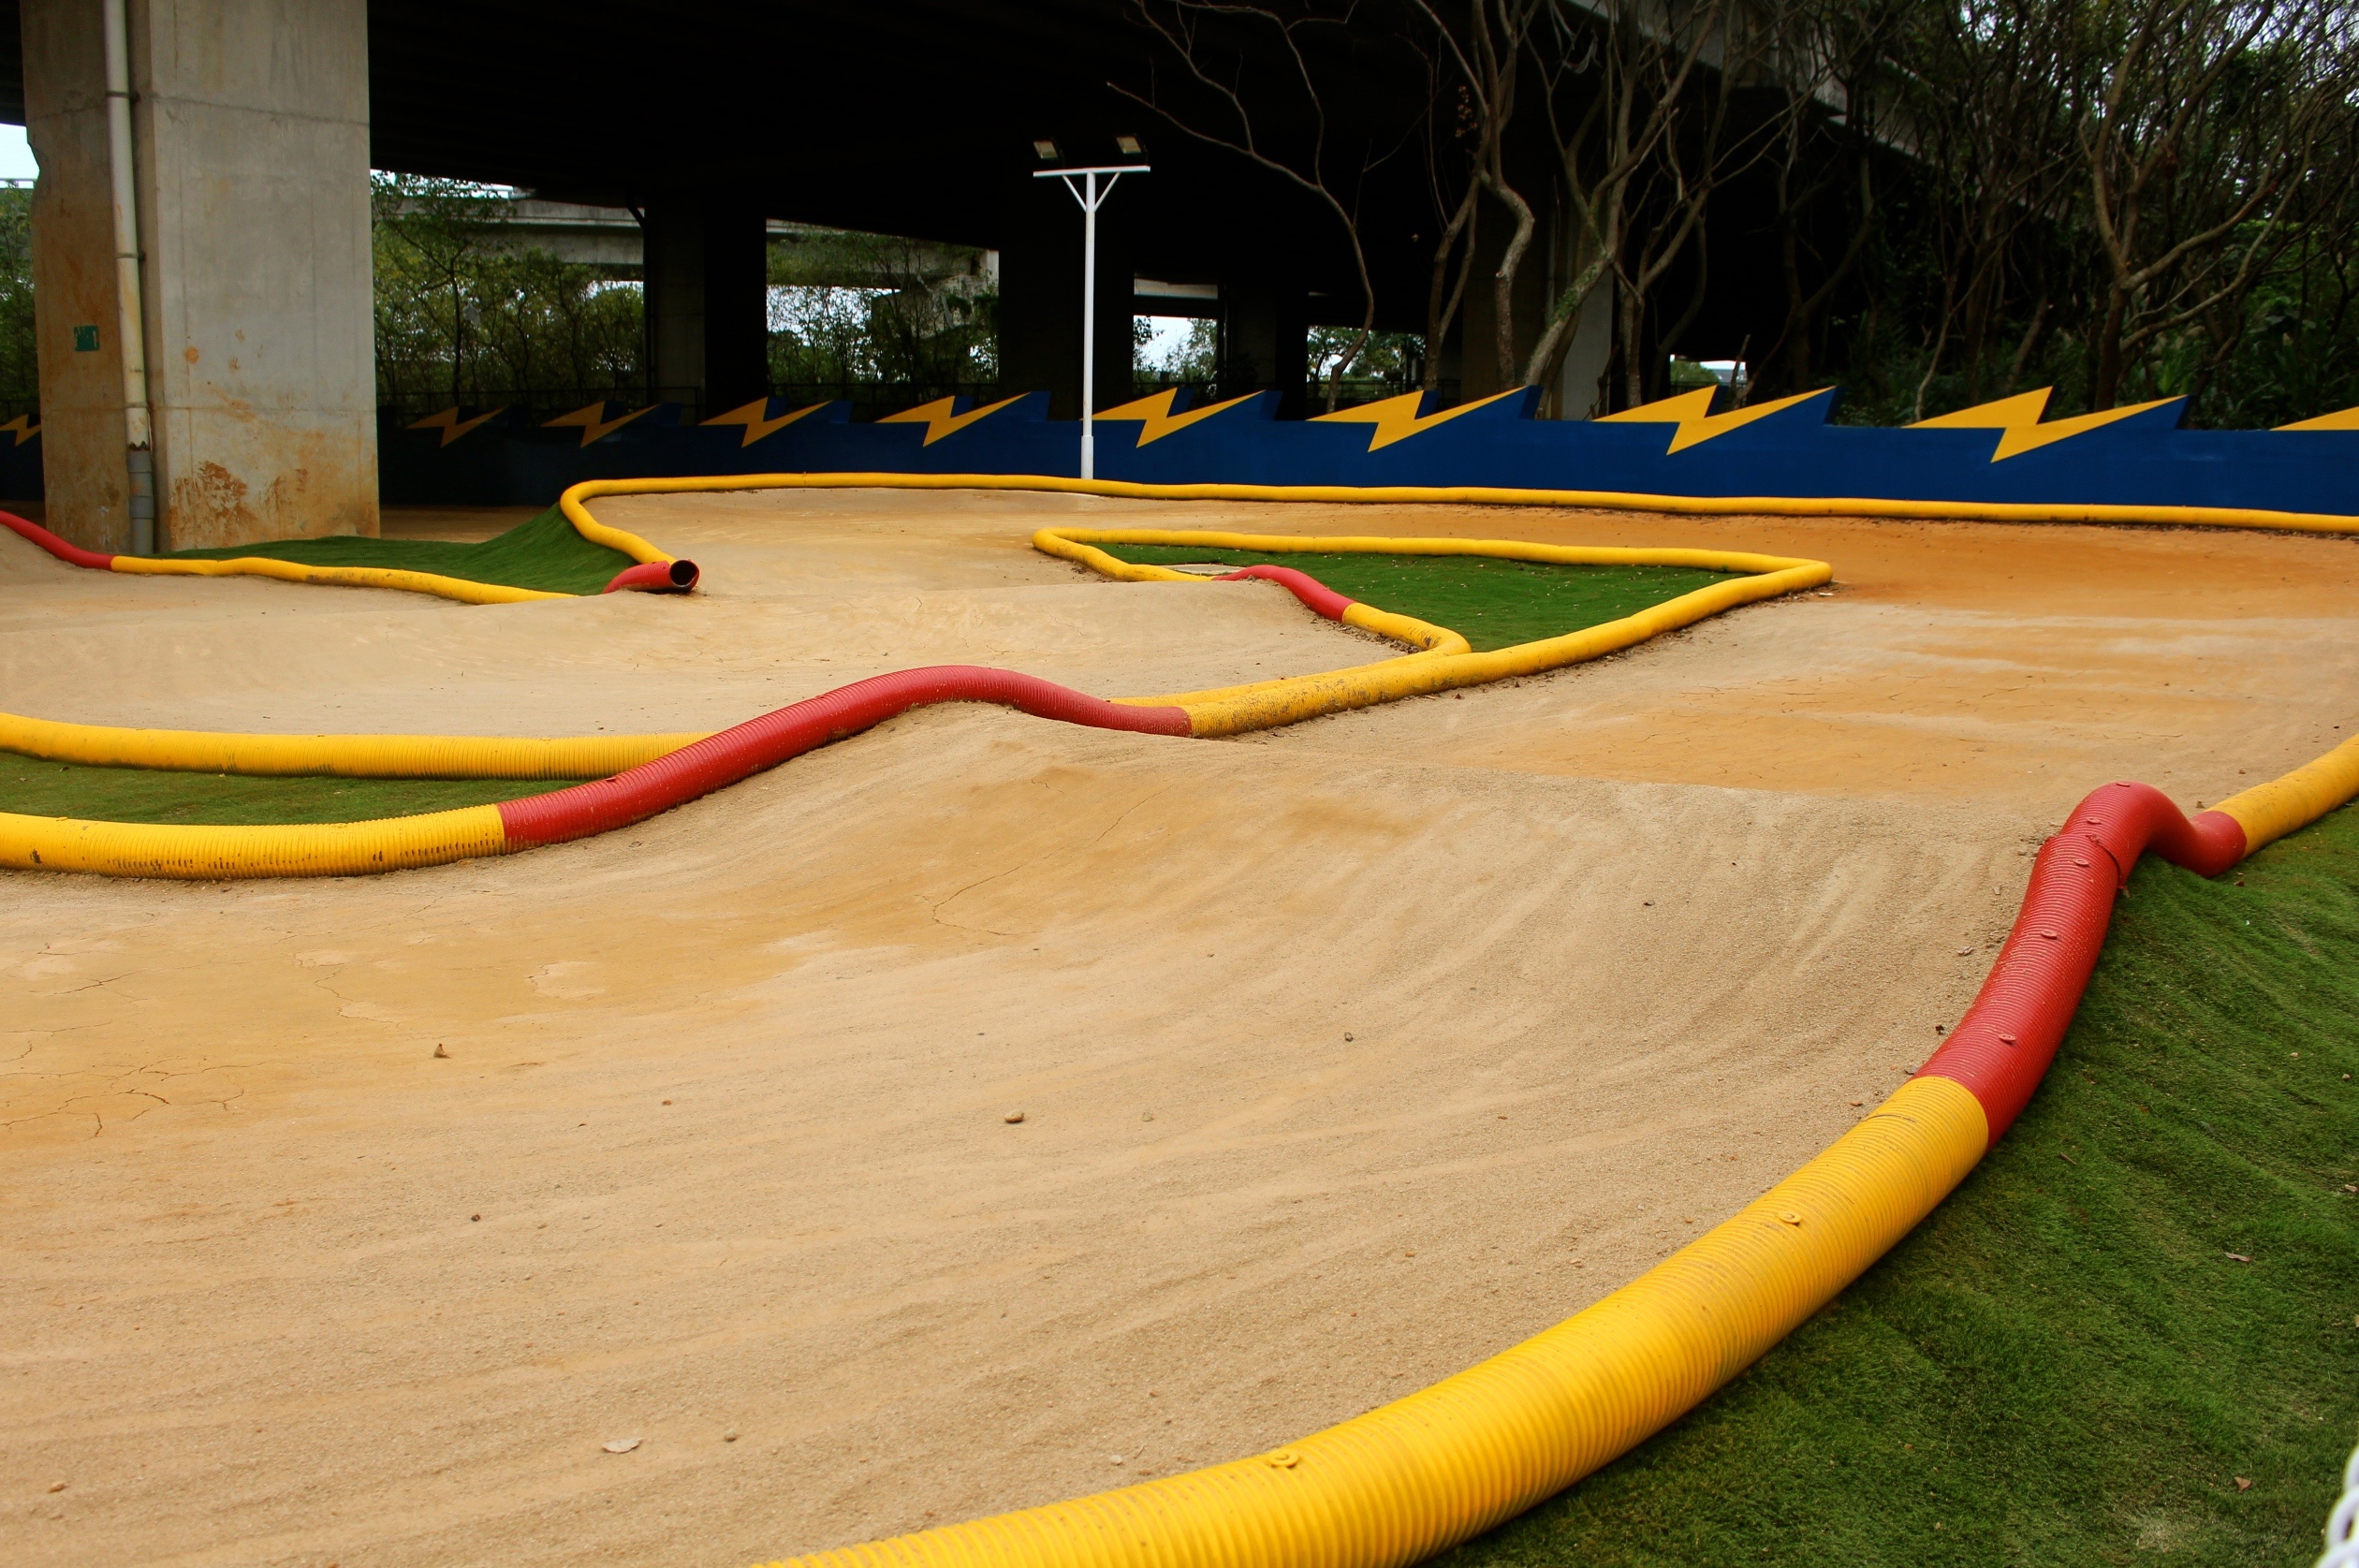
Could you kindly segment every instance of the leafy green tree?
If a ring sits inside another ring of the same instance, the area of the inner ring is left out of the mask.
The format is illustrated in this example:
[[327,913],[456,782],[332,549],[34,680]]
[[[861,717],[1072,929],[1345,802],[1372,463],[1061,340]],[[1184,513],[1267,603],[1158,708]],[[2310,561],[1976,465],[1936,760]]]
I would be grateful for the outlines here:
[[1135,317],[1134,322],[1134,344],[1140,352],[1136,361],[1136,379],[1141,392],[1170,386],[1211,387],[1220,379],[1218,322],[1209,318],[1191,318],[1186,336],[1159,358],[1147,358],[1144,352],[1153,333],[1146,317]]
[[380,399],[397,404],[533,403],[537,400],[638,396],[645,382],[641,286],[541,250],[515,246],[506,226],[516,207],[506,193],[460,182],[380,173],[374,180],[376,351]]
[[828,230],[799,230],[771,242],[769,266],[770,379],[781,388],[822,390],[863,385],[945,388],[997,381],[997,294],[979,250],[887,236]]
[[1309,330],[1307,345],[1311,381],[1327,381],[1341,388],[1344,398],[1355,403],[1399,393],[1418,382],[1425,359],[1423,335],[1398,331],[1364,332],[1356,329],[1315,326]]
[[37,412],[38,384],[31,263],[31,189],[0,187],[0,406],[8,415]]

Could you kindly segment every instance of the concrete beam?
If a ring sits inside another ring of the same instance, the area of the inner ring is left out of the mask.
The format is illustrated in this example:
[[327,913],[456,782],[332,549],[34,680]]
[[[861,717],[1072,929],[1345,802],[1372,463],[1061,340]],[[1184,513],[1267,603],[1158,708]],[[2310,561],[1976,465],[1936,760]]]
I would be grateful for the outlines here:
[[[159,548],[196,548],[283,537],[377,532],[365,0],[129,0],[130,56],[149,392],[154,419]],[[42,169],[33,215],[36,306],[51,527],[94,548],[125,549],[123,409],[104,109],[103,0],[23,0],[20,10],[30,135]]]

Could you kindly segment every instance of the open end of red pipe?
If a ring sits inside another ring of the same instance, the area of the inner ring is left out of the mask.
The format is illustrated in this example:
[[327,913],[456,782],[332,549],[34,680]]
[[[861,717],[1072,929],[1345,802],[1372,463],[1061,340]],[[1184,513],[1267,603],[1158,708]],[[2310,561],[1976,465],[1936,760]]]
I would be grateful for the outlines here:
[[682,560],[636,564],[617,574],[601,592],[608,593],[624,591],[658,593],[687,593],[695,588],[700,578],[699,568],[693,562]]

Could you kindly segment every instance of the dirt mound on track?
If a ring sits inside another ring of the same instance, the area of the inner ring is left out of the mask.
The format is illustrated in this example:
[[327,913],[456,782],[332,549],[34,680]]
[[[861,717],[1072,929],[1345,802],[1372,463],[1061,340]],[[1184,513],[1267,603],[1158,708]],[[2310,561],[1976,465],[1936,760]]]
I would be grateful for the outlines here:
[[[966,658],[1121,696],[1328,667],[1370,652],[1268,587],[1096,584],[1023,544],[1050,520],[1737,544],[1835,560],[1839,596],[1750,608],[1608,664],[1223,745],[1094,733],[970,708],[917,713],[620,835],[515,857],[368,880],[217,887],[10,876],[0,948],[18,1003],[0,1030],[0,1165],[8,1218],[0,1332],[17,1349],[0,1445],[13,1557],[28,1562],[737,1562],[1104,1487],[1273,1444],[1440,1377],[1593,1300],[1806,1159],[1922,1059],[1973,989],[2021,889],[2023,847],[2114,758],[2209,799],[2355,710],[2338,660],[2359,612],[2340,541],[1727,522],[1478,511],[1118,507],[1033,497],[848,494],[606,502],[601,512],[705,564],[711,597],[467,608],[376,592],[75,578],[0,553],[0,673],[14,711],[116,723],[501,733],[716,725],[885,668]],[[2040,545],[2121,550],[2109,631],[2036,638],[2050,674],[2006,702],[1965,703],[1962,638],[2066,610],[2039,582],[1956,605],[1956,560]],[[1772,721],[1780,691],[1822,738],[1906,728],[1911,745],[1822,768]],[[2250,658],[2308,662],[2313,680],[2266,709],[2238,697]],[[2191,538],[2257,579],[2176,589]],[[2289,563],[2317,579],[2276,619],[2257,577]],[[2194,682],[2184,707],[2135,707],[2163,679]],[[1762,715],[1718,755],[1731,711]]]

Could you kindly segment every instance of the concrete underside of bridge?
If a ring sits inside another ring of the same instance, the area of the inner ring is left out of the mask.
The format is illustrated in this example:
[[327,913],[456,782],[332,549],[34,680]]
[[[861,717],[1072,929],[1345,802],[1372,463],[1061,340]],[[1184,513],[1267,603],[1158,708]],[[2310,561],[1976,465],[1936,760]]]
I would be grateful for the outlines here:
[[[149,397],[154,411],[160,549],[374,529],[375,472],[368,183],[370,167],[511,184],[554,198],[636,209],[646,227],[650,393],[710,414],[767,389],[762,220],[771,217],[998,249],[1003,384],[1049,389],[1055,418],[1079,412],[1080,212],[1059,184],[1034,178],[1045,140],[1067,162],[1118,162],[1117,136],[1138,137],[1153,168],[1106,203],[1100,230],[1098,402],[1128,396],[1133,276],[1219,286],[1223,393],[1274,387],[1287,414],[1304,412],[1307,329],[1360,322],[1366,299],[1343,224],[1321,198],[1198,133],[1223,130],[1202,102],[1173,99],[1181,64],[1121,0],[908,1],[886,7],[800,0],[757,7],[689,0],[654,9],[627,0],[479,0],[461,9],[418,0],[120,0],[127,13]],[[34,240],[51,517],[62,534],[95,547],[125,548],[125,397],[117,335],[100,22],[109,0],[0,0],[0,112],[27,120],[42,167]],[[1380,328],[1424,330],[1437,214],[1418,125],[1429,90],[1377,63],[1329,78],[1328,128],[1372,150],[1351,184]],[[1509,228],[1504,208],[1485,210],[1465,310],[1435,360],[1465,398],[1502,388],[1488,271]],[[1519,284],[1514,336],[1527,348],[1573,260],[1566,220],[1549,212]],[[1612,346],[1611,298],[1599,292],[1559,376],[1563,414],[1590,413]],[[1282,105],[1257,127],[1272,146],[1300,139],[1302,105]],[[1736,339],[1739,309],[1706,312],[1697,330]],[[1716,265],[1714,297],[1766,284]]]

